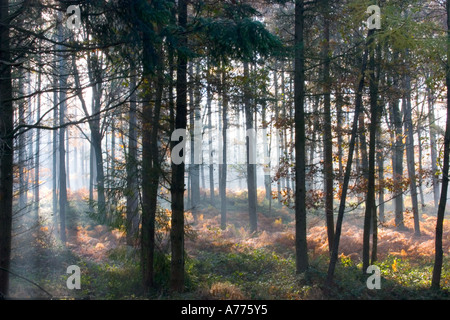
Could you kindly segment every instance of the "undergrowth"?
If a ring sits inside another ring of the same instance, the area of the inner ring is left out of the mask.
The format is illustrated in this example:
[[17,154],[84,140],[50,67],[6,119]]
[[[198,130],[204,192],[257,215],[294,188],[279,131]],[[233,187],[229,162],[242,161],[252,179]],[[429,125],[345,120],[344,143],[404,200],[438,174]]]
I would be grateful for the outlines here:
[[[16,246],[12,263],[13,271],[24,276],[49,292],[57,299],[281,299],[448,299],[450,287],[450,258],[445,254],[442,272],[441,291],[430,291],[431,278],[433,267],[433,258],[422,254],[426,248],[408,240],[404,232],[401,237],[395,244],[400,248],[402,244],[407,244],[406,250],[381,255],[376,263],[381,272],[381,289],[368,289],[366,283],[370,274],[364,273],[357,254],[341,254],[336,268],[333,286],[325,286],[329,261],[327,248],[319,247],[321,235],[325,235],[323,228],[311,219],[310,234],[314,232],[314,241],[310,241],[309,264],[309,269],[300,275],[295,273],[294,240],[292,230],[293,218],[285,208],[262,201],[259,233],[250,234],[244,224],[248,217],[242,210],[244,203],[242,194],[237,194],[232,200],[227,230],[221,230],[219,212],[212,206],[204,206],[198,215],[195,223],[188,218],[189,232],[186,239],[185,292],[176,294],[169,291],[170,269],[170,250],[155,250],[155,289],[145,293],[142,287],[142,276],[140,266],[140,250],[115,241],[113,235],[117,234],[99,226],[93,226],[91,221],[80,214],[76,204],[72,206],[69,215],[69,225],[74,228],[72,236],[84,239],[83,245],[95,244],[98,250],[79,251],[77,246],[63,247],[44,221],[32,231],[15,239]],[[11,277],[12,296],[16,298],[45,298],[46,294],[30,282],[17,277]],[[69,290],[66,286],[66,267],[73,264],[81,268],[81,290]],[[342,242],[348,252],[359,247],[359,236],[354,232],[343,236]],[[95,260],[88,255],[82,256],[80,252],[99,254]],[[380,236],[391,236],[388,226]],[[106,242],[116,245],[107,250]],[[425,233],[424,241],[430,241]]]

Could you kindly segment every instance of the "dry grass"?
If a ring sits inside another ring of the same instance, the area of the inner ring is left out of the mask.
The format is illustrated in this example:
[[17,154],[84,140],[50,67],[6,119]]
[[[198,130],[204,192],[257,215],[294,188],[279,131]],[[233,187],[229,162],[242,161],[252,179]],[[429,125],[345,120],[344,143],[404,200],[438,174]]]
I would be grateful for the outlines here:
[[246,299],[246,298],[242,292],[239,287],[229,282],[216,282],[211,285],[211,289],[209,291],[211,298],[221,300],[242,300]]
[[[188,241],[187,249],[194,254],[198,250],[209,250],[223,252],[238,251],[242,248],[251,248],[255,249],[267,247],[280,254],[284,253],[288,254],[294,252],[294,222],[284,223],[278,217],[267,217],[261,214],[258,215],[258,234],[252,234],[248,233],[248,214],[244,212],[230,212],[228,218],[229,224],[225,230],[220,230],[220,217],[214,213],[202,212],[201,221],[192,227],[196,232],[197,236],[194,241]],[[378,227],[378,256],[380,260],[390,255],[399,256],[405,258],[432,258],[434,254],[434,246],[436,218],[425,214],[420,217],[421,236],[417,238],[414,234],[412,214],[405,212],[405,222],[406,230],[400,231],[396,229],[393,218]],[[363,222],[361,218],[344,218],[339,249],[340,253],[357,261],[361,259],[362,255]],[[327,231],[323,220],[316,218],[310,218],[307,238],[309,251],[314,256],[328,253]],[[444,232],[443,237],[444,255],[448,255],[450,251],[450,222],[447,218],[444,223]]]
[[69,234],[67,242],[67,247],[69,248],[78,255],[93,261],[100,262],[106,259],[110,250],[118,247],[119,245],[124,243],[125,236],[124,233],[116,229],[110,230],[105,225],[97,225],[88,227],[78,226],[77,225],[76,230],[72,230]]

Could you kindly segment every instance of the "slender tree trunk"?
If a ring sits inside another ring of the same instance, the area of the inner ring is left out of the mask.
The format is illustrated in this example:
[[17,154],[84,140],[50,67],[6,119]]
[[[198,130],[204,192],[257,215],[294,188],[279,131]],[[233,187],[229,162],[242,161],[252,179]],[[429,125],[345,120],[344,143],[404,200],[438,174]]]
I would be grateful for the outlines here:
[[384,149],[382,145],[381,138],[381,129],[380,127],[378,128],[377,137],[378,145],[376,157],[377,158],[378,174],[378,184],[379,186],[378,195],[379,219],[381,223],[385,222],[384,207],[384,155]]
[[[378,129],[379,113],[379,108],[377,99],[378,97],[378,78],[375,72],[375,51],[373,48],[369,48],[370,52],[369,67],[370,110],[371,114],[371,119],[369,131],[369,144],[368,167],[368,181],[364,221],[363,244],[363,273],[365,273],[370,263],[370,235],[371,223],[374,230],[376,227],[376,220],[375,187],[375,166],[376,144],[376,137]],[[368,39],[372,44],[373,40]]]
[[[96,53],[88,55],[88,66],[90,81],[93,93],[92,94],[92,114],[95,115],[89,123],[91,134],[91,141],[94,151],[96,178],[98,213],[104,220],[106,217],[105,180],[104,165],[102,145],[102,132],[100,124],[101,117],[100,116],[101,107],[102,87],[103,80],[101,70],[101,63]],[[89,116],[87,109],[83,111]]]
[[305,131],[305,116],[304,109],[305,87],[305,70],[304,41],[303,28],[304,30],[304,5],[303,0],[297,0],[295,3],[295,32],[294,45],[295,49],[294,64],[294,88],[295,128],[295,152],[296,156],[295,169],[295,183],[296,187],[295,194],[295,234],[296,272],[301,273],[307,270],[309,265],[308,260],[306,229],[306,195],[305,162],[306,158],[305,147],[306,140]]
[[362,177],[362,181],[367,184],[368,178],[368,156],[367,152],[366,133],[366,131],[364,106],[363,104],[362,109],[363,109],[359,116],[360,116],[359,121],[359,148],[361,159],[360,166]]
[[[91,135],[90,176],[90,201],[93,202],[94,176],[95,172],[97,187],[97,199],[99,216],[105,221],[106,208],[105,189],[104,162],[102,152],[102,136],[100,126],[100,117],[99,113],[101,109],[101,78],[90,76],[90,83],[92,86],[93,91],[92,100],[92,118],[89,122],[89,126]],[[75,59],[73,57],[72,62],[74,77],[77,88],[81,88],[81,85]],[[81,91],[79,89],[77,93],[86,117],[90,116],[87,106]],[[88,66],[90,70],[96,70],[98,67],[97,57],[95,55],[88,59]]]
[[[276,154],[277,158],[278,170],[279,170],[280,159],[281,155],[281,149],[280,143],[281,145],[280,130],[279,112],[278,99],[278,84],[277,65],[277,61],[275,61],[274,72],[273,71],[274,91],[274,101],[275,105],[274,108],[275,114],[275,118],[276,138],[277,143],[276,146],[277,150]],[[278,176],[277,180],[276,178],[277,190],[277,196],[278,204],[281,204],[282,199],[281,196],[281,179],[279,175]]]
[[200,139],[201,141],[202,128],[193,127],[201,122],[200,107],[200,77],[199,72],[200,62],[198,62],[196,66],[195,74],[193,78],[192,85],[192,110],[191,108],[193,122],[191,138],[192,140],[191,149],[193,156],[191,164],[191,190],[192,194],[191,198],[192,206],[192,211],[195,219],[197,216],[197,212],[200,201],[200,169],[199,160],[201,160],[202,149],[202,145],[200,143],[200,149],[196,151],[195,147],[197,147],[196,142],[200,134]]
[[[250,232],[253,233],[257,231],[256,192],[256,166],[255,161],[254,146],[255,136],[249,133],[254,132],[253,113],[253,109],[251,105],[250,98],[250,92],[248,89],[248,84],[244,85],[244,103],[246,119],[246,125],[247,135],[246,139],[247,159],[247,178],[248,196],[249,212],[250,228]],[[247,83],[249,82],[249,69],[248,62],[244,62],[244,78]]]
[[136,73],[135,66],[132,66],[130,81],[130,88],[131,92],[130,97],[129,122],[129,138],[128,147],[127,170],[127,212],[126,216],[127,224],[127,244],[131,245],[135,244],[138,236],[139,226],[138,201],[139,201],[138,186],[137,157],[137,119],[136,115],[137,111],[136,78]]
[[336,97],[337,119],[337,126],[336,130],[337,134],[338,150],[338,159],[339,177],[339,181],[340,185],[342,184],[343,180],[343,175],[344,171],[343,166],[343,146],[342,148],[343,142],[343,112],[342,107],[343,105],[342,96],[341,92],[336,92]]
[[434,108],[434,99],[433,94],[431,89],[427,87],[428,116],[429,122],[430,149],[433,187],[434,203],[435,209],[438,209],[440,189],[439,184],[439,175],[437,165],[437,159],[436,136],[436,131],[435,127],[436,125],[435,121]]
[[210,196],[210,200],[212,206],[215,202],[214,197],[214,164],[213,155],[212,122],[212,109],[211,111],[212,97],[211,79],[210,68],[210,63],[208,59],[207,68],[207,100],[206,105],[207,103],[208,126],[208,133],[209,167],[209,176]]
[[[59,130],[59,200],[59,211],[60,225],[59,223],[60,239],[64,246],[66,242],[66,226],[67,196],[67,187],[66,164],[66,156],[65,139],[66,128],[64,127],[65,121],[65,115],[67,104],[66,100],[67,98],[66,92],[67,88],[67,82],[68,74],[67,61],[62,52],[59,61],[58,67],[59,79],[59,124],[61,128]],[[64,36],[61,15],[59,15],[58,20],[59,20],[58,31],[58,39],[61,43]],[[62,50],[62,46],[60,46],[60,50]]]
[[[163,53],[161,44],[155,53],[149,36],[144,35],[143,41],[144,45],[144,76],[148,85],[144,89],[143,122],[143,147],[142,151],[143,155],[142,170],[142,217],[141,240],[141,258],[144,287],[147,290],[154,286],[154,262],[155,240],[155,223],[157,207],[157,197],[158,193],[160,168],[159,167],[158,131],[163,89]],[[153,55],[158,55],[156,69],[157,67],[156,78],[152,79],[150,60]],[[151,84],[155,84],[155,94],[152,94],[151,88]],[[152,110],[152,98],[154,98],[154,105]]]
[[420,198],[421,207],[425,209],[425,203],[423,189],[422,185],[423,183],[423,177],[422,179],[423,169],[422,162],[423,152],[422,147],[423,149],[423,144],[421,136],[422,130],[421,123],[421,119],[420,119],[417,126],[418,135],[419,159],[418,163],[419,169],[418,185]]
[[221,228],[223,231],[226,227],[227,219],[227,199],[226,195],[227,179],[227,133],[228,123],[227,119],[228,105],[228,96],[226,86],[226,77],[225,72],[226,71],[222,70],[221,75],[221,87],[220,92],[222,95],[222,101],[223,101],[221,110],[222,114],[222,146],[221,153],[222,151],[221,160],[219,174],[220,174],[219,181],[219,190],[221,201]]
[[[52,144],[53,148],[52,157],[52,183],[53,187],[52,198],[52,204],[53,218],[55,226],[56,226],[58,207],[58,156],[57,158],[58,152],[58,131],[53,129],[53,139]],[[58,113],[59,109],[58,104],[58,93],[56,89],[58,86],[58,79],[56,73],[53,77],[53,85],[54,89],[53,98],[53,125],[56,127],[58,124]],[[55,61],[55,70],[57,67],[57,61]]]
[[195,221],[195,212],[193,208],[193,199],[192,201],[193,189],[192,191],[193,183],[194,159],[196,151],[195,149],[196,145],[194,143],[195,136],[194,135],[195,130],[194,117],[194,96],[193,92],[194,82],[193,61],[188,62],[188,73],[189,77],[188,86],[188,102],[189,100],[188,106],[189,110],[188,110],[190,138],[190,163],[187,167],[188,175],[187,191],[188,199],[188,208],[192,211]]
[[327,230],[329,251],[331,252],[334,234],[333,200],[333,183],[334,178],[333,171],[333,152],[331,107],[331,89],[330,66],[330,48],[329,44],[330,40],[330,19],[328,9],[328,0],[324,4],[324,8],[325,12],[323,17],[324,23],[324,39],[322,55],[323,63],[323,81],[324,103],[324,164],[325,210]]
[[[417,188],[415,172],[414,147],[413,125],[412,120],[411,97],[411,86],[410,77],[407,73],[404,78],[404,109],[405,123],[406,145],[407,166],[410,188],[414,221],[414,228],[416,236],[420,236],[419,211],[418,201],[417,194]],[[409,54],[407,49],[405,60],[408,61]]]
[[[285,72],[285,65],[284,61],[281,61],[281,82],[282,104],[282,122],[285,124],[287,122],[286,103],[286,95]],[[282,131],[280,129],[281,148],[284,154],[283,157],[287,162],[289,158],[287,148],[288,150],[287,141],[287,126],[283,125]],[[285,174],[282,178],[283,183],[283,187],[285,187],[288,193],[290,188],[289,173],[289,166],[285,166],[284,170]],[[257,127],[256,123],[257,123],[255,118],[255,128]],[[256,91],[254,95],[256,98]],[[257,113],[255,111],[255,116]]]
[[[27,135],[24,129],[19,131],[18,144],[18,156],[19,178],[19,203],[18,210],[20,211],[25,210],[27,203],[27,177],[26,173],[27,169],[26,152],[26,139]],[[19,73],[18,89],[19,93],[18,110],[19,125],[25,125],[25,116],[26,108],[25,97],[24,99],[25,94],[24,90],[25,86],[23,79],[25,78],[25,74],[23,70],[20,70]]]
[[70,134],[68,128],[66,128],[66,136],[65,145],[66,155],[65,159],[66,163],[66,175],[67,185],[67,189],[71,190],[70,179],[70,146],[69,142],[70,138]]
[[[184,160],[182,163],[177,165],[172,162],[172,178],[171,193],[172,197],[171,242],[171,248],[172,252],[171,261],[171,269],[170,286],[173,291],[182,291],[184,288],[184,196],[185,186],[184,182],[185,168]],[[182,129],[186,130],[187,124],[187,57],[185,53],[178,49],[177,73],[176,92],[177,90],[175,129]],[[178,0],[178,24],[181,29],[185,29],[187,25],[187,0]],[[187,39],[185,34],[179,37],[179,44],[182,48],[187,45]]]
[[442,180],[442,184],[441,193],[437,215],[435,245],[435,261],[433,271],[431,288],[439,290],[441,277],[443,260],[443,242],[442,238],[443,234],[443,225],[446,207],[449,177],[450,145],[450,57],[450,1],[446,0],[447,24],[447,47],[446,76],[447,98],[447,112],[446,127],[444,139],[444,150]]
[[[91,144],[90,142],[89,155],[89,203],[90,207],[89,209],[92,214],[94,211],[93,205],[94,197],[94,179],[96,175],[95,171],[95,153],[92,142]],[[92,139],[92,134],[91,137]]]
[[[9,270],[10,266],[13,206],[13,146],[14,140],[12,134],[14,127],[14,112],[13,105],[11,67],[8,63],[1,63],[0,66],[0,269],[0,295],[8,296],[9,292],[9,273],[3,269]],[[0,61],[4,61],[8,62],[11,60],[10,53],[8,11],[9,5],[8,0],[0,0]]]
[[219,173],[220,173],[219,184],[219,190],[221,201],[221,228],[222,230],[226,229],[227,219],[227,199],[226,195],[227,179],[227,140],[228,118],[227,114],[228,112],[228,102],[227,81],[225,67],[224,65],[221,74],[221,87],[220,91],[222,94],[222,99],[223,103],[222,110],[222,119],[223,123],[222,130],[222,161],[220,165],[219,163],[220,168]]
[[265,198],[271,203],[272,197],[271,183],[270,168],[270,146],[269,148],[270,143],[268,143],[268,139],[271,139],[269,133],[267,131],[268,127],[266,117],[266,97],[263,97],[263,103],[261,113],[262,120],[263,138],[263,144],[264,164],[263,168],[264,172]]
[[[395,159],[393,167],[394,194],[395,210],[395,222],[396,228],[400,230],[404,229],[403,207],[403,155],[404,151],[403,140],[403,128],[402,123],[403,121],[400,109],[398,93],[399,92],[398,79],[397,75],[393,74],[393,85],[395,92],[390,103],[393,123],[395,128],[395,136],[394,159]],[[393,57],[394,61],[398,61],[398,54],[394,51]]]
[[[41,135],[40,130],[36,130],[35,158],[34,194],[35,210],[36,220],[38,223],[39,219],[40,194],[40,151]],[[40,57],[38,57],[38,70],[37,89],[39,93],[37,94],[36,111],[36,118],[38,122],[41,117],[41,93],[40,95],[41,87],[41,70],[42,70]],[[39,41],[39,49],[41,47]]]
[[339,209],[336,225],[336,229],[334,237],[333,246],[327,275],[326,284],[331,285],[333,280],[335,267],[337,262],[339,245],[346,200],[350,178],[352,164],[356,138],[358,131],[358,127],[359,113],[361,112],[362,102],[362,95],[364,87],[365,72],[367,67],[368,47],[370,46],[373,32],[373,30],[369,30],[365,50],[363,56],[359,81],[356,92],[354,117],[352,127],[351,136],[349,144],[349,150],[345,174],[343,184]]

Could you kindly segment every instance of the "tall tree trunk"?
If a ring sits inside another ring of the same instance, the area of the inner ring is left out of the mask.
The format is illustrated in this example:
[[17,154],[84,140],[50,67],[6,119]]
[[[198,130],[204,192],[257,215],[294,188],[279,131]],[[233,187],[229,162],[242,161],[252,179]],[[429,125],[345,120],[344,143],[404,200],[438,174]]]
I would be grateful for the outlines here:
[[212,100],[212,95],[211,80],[210,67],[211,69],[209,58],[207,64],[207,71],[206,79],[207,83],[206,94],[206,103],[208,122],[208,149],[209,157],[208,155],[209,165],[209,177],[210,199],[211,205],[213,205],[215,200],[214,199],[214,177],[213,142],[212,133],[213,135],[212,128],[212,112],[211,108]]
[[[34,152],[35,158],[34,195],[35,209],[36,221],[39,222],[40,188],[40,151],[41,135],[40,130],[36,130],[36,134],[35,153]],[[36,112],[36,118],[38,122],[41,117],[41,70],[42,70],[40,57],[38,57],[38,72],[37,87],[38,95],[37,93]],[[41,50],[41,41],[39,41],[39,47]]]
[[336,92],[336,97],[337,119],[337,126],[336,130],[337,134],[338,152],[338,161],[339,179],[339,183],[342,184],[343,178],[343,146],[342,148],[343,142],[343,114],[342,105],[343,107],[342,95],[340,92]]
[[[157,199],[159,183],[159,175],[160,171],[159,164],[158,135],[159,121],[163,89],[163,67],[162,47],[160,44],[156,53],[151,45],[151,38],[145,34],[143,39],[144,47],[144,76],[148,85],[144,89],[143,122],[143,147],[142,151],[143,155],[142,170],[142,217],[141,240],[141,258],[144,286],[146,290],[154,286],[154,261],[155,239],[155,222],[157,207]],[[152,80],[150,61],[151,57],[157,55],[157,66],[156,79]],[[152,93],[150,84],[155,83],[155,94]],[[154,98],[154,106],[152,111],[152,109],[152,98]]]
[[[193,71],[192,73],[193,77],[192,86],[191,84],[192,92],[192,110],[191,108],[193,122],[191,138],[191,152],[193,156],[191,163],[191,198],[192,210],[194,218],[198,217],[197,216],[198,206],[200,202],[200,167],[199,163],[202,158],[202,145],[201,143],[198,145],[197,140],[201,140],[202,131],[202,127],[197,127],[197,124],[201,124],[200,105],[200,61],[196,65],[195,76]],[[195,150],[197,146],[201,147],[199,150]]]
[[429,125],[430,145],[431,163],[432,175],[433,187],[434,203],[435,209],[438,209],[439,201],[439,194],[440,190],[439,183],[439,175],[437,165],[437,159],[436,136],[436,131],[435,127],[436,127],[434,111],[434,98],[432,90],[427,86],[427,93],[428,113]]
[[[99,218],[106,219],[105,179],[102,144],[103,137],[100,122],[101,118],[100,114],[101,110],[102,85],[103,83],[101,61],[99,61],[99,56],[95,52],[87,56],[90,85],[92,88],[92,115],[89,125],[91,133],[91,141],[94,152],[94,157],[95,161],[94,163],[96,174],[97,201]],[[87,108],[85,111],[86,116],[89,116]]]
[[[26,209],[27,201],[27,177],[26,170],[27,172],[26,139],[27,135],[24,129],[19,130],[18,145],[18,156],[19,178],[19,203],[18,210],[22,211]],[[25,126],[25,116],[26,108],[25,97],[24,99],[25,94],[24,90],[25,86],[24,82],[25,74],[23,70],[19,70],[19,74],[18,89],[19,93],[18,110],[19,125]]]
[[222,160],[220,165],[219,175],[220,173],[219,182],[219,190],[221,201],[221,228],[222,230],[226,229],[227,219],[227,199],[226,195],[227,179],[227,140],[228,118],[227,114],[228,112],[228,101],[227,82],[225,66],[223,64],[221,74],[221,89],[223,105],[222,108],[222,119],[223,123],[222,130]]
[[7,62],[11,61],[10,49],[8,13],[9,4],[7,0],[0,0],[0,61],[5,61],[6,63],[0,63],[0,269],[0,295],[9,295],[9,274],[6,270],[10,269],[12,227],[13,199],[13,146],[14,140],[12,134],[14,127],[13,117],[14,119],[12,88],[11,65]]
[[[281,61],[281,82],[282,104],[282,121],[284,125],[287,123],[286,102],[286,95],[285,72],[285,65],[284,61]],[[289,157],[288,158],[287,143],[287,126],[283,125],[283,128],[280,131],[281,148],[283,153],[284,162],[288,161]],[[286,172],[282,178],[282,184],[283,188],[286,188],[286,192],[289,192],[290,187],[289,178],[289,166],[285,166],[283,171]],[[257,127],[256,123],[257,123],[255,118],[255,128]],[[256,92],[254,92],[254,96],[256,97]],[[255,111],[255,116],[257,113]]]
[[[414,138],[412,118],[411,97],[411,86],[410,75],[406,74],[404,77],[404,96],[403,98],[404,108],[406,143],[406,147],[407,165],[410,189],[414,221],[414,228],[416,236],[420,236],[419,211],[418,201],[417,194],[417,186],[415,172],[414,147]],[[405,62],[409,60],[409,50],[406,50]]]
[[435,245],[435,261],[433,271],[431,288],[439,290],[441,277],[443,260],[443,244],[442,240],[443,232],[443,225],[446,207],[449,178],[450,144],[450,0],[446,0],[447,24],[447,37],[446,39],[447,47],[446,75],[447,99],[447,112],[446,127],[444,139],[444,155],[443,159],[442,182],[441,194],[439,204],[437,215]]
[[[393,87],[395,91],[390,102],[393,123],[395,130],[395,136],[394,159],[393,170],[394,192],[395,214],[395,227],[400,230],[404,229],[403,207],[403,155],[404,151],[403,140],[403,128],[402,123],[403,121],[400,109],[398,91],[399,93],[398,77],[394,73],[393,78]],[[398,55],[394,50],[393,58],[394,62],[398,60]]]
[[[277,65],[277,61],[275,61],[274,66],[273,76],[274,86],[274,101],[275,107],[274,105],[275,117],[276,139],[277,142],[276,145],[277,152],[276,153],[277,158],[278,170],[280,170],[279,165],[280,165],[281,149],[280,150],[281,146],[280,147],[281,142],[280,133],[281,132],[280,127],[279,115],[278,96],[278,84]],[[281,194],[281,179],[279,175],[278,176],[277,180],[276,178],[277,192],[277,196],[278,204],[281,204],[282,199]]]
[[127,211],[126,215],[127,227],[126,226],[127,234],[126,239],[128,245],[134,245],[137,239],[139,230],[139,225],[138,202],[139,201],[138,186],[137,157],[137,119],[136,115],[137,111],[136,78],[136,70],[134,65],[131,65],[130,88],[131,92],[130,97],[129,122],[129,135],[127,165]]
[[[52,145],[53,149],[52,156],[52,184],[53,188],[52,195],[52,205],[53,219],[55,226],[57,221],[58,201],[58,171],[59,173],[58,166],[58,131],[53,129]],[[53,86],[54,90],[53,97],[53,124],[55,128],[58,124],[58,109],[59,111],[58,102],[58,93],[56,89],[58,86],[58,78],[55,71],[55,75],[53,77]],[[57,62],[55,59],[55,66],[54,64],[55,70],[57,67]]]
[[333,152],[331,107],[331,89],[330,66],[330,48],[329,44],[330,40],[330,19],[328,9],[328,1],[325,1],[324,6],[325,12],[323,16],[324,26],[324,38],[322,54],[323,63],[323,82],[324,104],[324,164],[325,210],[329,251],[331,252],[334,234],[333,200]]
[[422,133],[422,129],[421,124],[422,120],[421,118],[418,122],[417,126],[418,136],[418,149],[419,147],[418,153],[419,151],[418,157],[419,155],[418,167],[419,171],[418,184],[420,199],[421,207],[425,209],[425,202],[423,190],[422,184],[423,186],[423,177],[422,179],[423,167],[422,163],[423,155],[423,149],[422,151],[423,146],[422,137],[421,139]]
[[213,158],[214,158],[213,154],[212,121],[212,109],[211,111],[212,97],[211,79],[210,68],[210,63],[208,59],[207,68],[207,101],[208,129],[208,133],[209,167],[209,175],[210,197],[210,201],[212,206],[215,202],[214,197],[214,162]]
[[[368,180],[364,220],[363,245],[363,273],[365,273],[370,263],[370,235],[371,223],[374,230],[376,227],[376,215],[375,192],[375,166],[376,144],[376,137],[378,128],[379,114],[379,108],[377,99],[378,97],[378,78],[375,72],[375,51],[372,46],[368,48],[370,52],[369,67],[369,80],[370,104],[371,120],[369,130],[369,145],[368,168]],[[369,39],[369,43],[373,43],[373,39]],[[374,38],[374,33],[370,36]]]
[[[182,291],[184,288],[184,196],[185,186],[184,182],[185,168],[184,160],[182,163],[177,165],[172,162],[172,178],[171,193],[172,197],[171,240],[171,267],[170,286],[173,291]],[[176,92],[177,90],[175,129],[182,129],[186,130],[187,125],[187,56],[182,50],[178,50],[177,73]],[[187,25],[187,0],[178,0],[178,24],[180,28],[184,30]],[[178,39],[180,47],[185,47],[187,43],[186,35],[182,34]]]
[[378,174],[378,184],[379,182],[378,198],[379,216],[379,220],[381,223],[385,222],[384,207],[384,153],[384,149],[381,140],[381,129],[380,127],[378,128],[377,137],[378,145],[376,157],[377,158]]
[[[93,204],[94,200],[94,179],[96,175],[95,164],[95,153],[92,142],[91,141],[89,148],[89,209],[90,213],[94,212]],[[92,133],[91,135],[91,140],[92,138]]]
[[265,197],[269,202],[271,206],[272,194],[271,184],[270,167],[271,169],[270,160],[270,142],[267,141],[272,136],[267,131],[268,127],[268,123],[266,119],[266,111],[267,107],[266,102],[266,98],[264,95],[263,99],[263,103],[261,113],[262,120],[263,138],[263,146],[264,168],[263,166],[264,174]]
[[305,162],[306,159],[305,146],[306,139],[305,134],[305,116],[304,109],[305,87],[305,72],[304,37],[303,33],[304,25],[304,5],[303,0],[296,0],[295,5],[295,20],[294,24],[295,28],[294,46],[295,50],[294,63],[294,102],[295,114],[294,118],[295,122],[295,152],[296,156],[295,169],[295,234],[296,272],[301,273],[307,270],[309,265],[308,260],[306,228],[306,195]]
[[[67,62],[62,51],[62,46],[60,46],[61,57],[59,59],[58,71],[59,79],[59,127],[60,125],[59,134],[59,207],[59,216],[60,220],[59,229],[61,242],[65,245],[66,241],[66,226],[67,196],[67,186],[66,165],[65,136],[66,128],[64,127],[65,121],[65,115],[67,104],[66,100],[67,96],[66,94],[68,73]],[[62,44],[63,34],[62,17],[59,13],[58,21],[59,19],[58,32],[58,39]]]
[[246,83],[244,86],[244,103],[246,119],[246,125],[247,135],[246,139],[247,169],[247,177],[248,199],[249,210],[250,232],[253,233],[257,231],[257,217],[256,206],[257,206],[256,199],[256,169],[254,149],[254,142],[256,137],[250,133],[254,133],[253,110],[250,99],[250,93],[248,84],[250,79],[249,76],[249,69],[248,62],[244,62],[244,80]]
[[[92,100],[92,115],[89,114],[86,103],[82,94],[81,90],[77,90],[77,95],[81,103],[83,111],[86,117],[91,117],[91,120],[88,122],[90,130],[91,138],[90,173],[90,201],[93,202],[94,174],[96,178],[98,211],[99,217],[102,217],[102,222],[105,222],[106,207],[105,190],[104,162],[102,152],[102,137],[100,125],[101,97],[101,80],[98,75],[99,71],[94,73],[98,76],[94,76],[90,74],[90,83],[93,89]],[[78,71],[74,57],[72,59],[72,66],[74,74],[74,78],[77,88],[81,88],[81,84]],[[88,56],[88,64],[89,70],[96,70],[99,68],[97,58],[95,55],[90,58]]]
[[351,136],[349,144],[349,150],[343,184],[338,215],[336,222],[336,228],[334,238],[332,251],[327,275],[326,284],[331,285],[334,276],[334,272],[338,257],[338,252],[341,232],[346,200],[350,178],[352,164],[356,138],[358,131],[358,125],[359,115],[362,108],[362,95],[364,87],[365,78],[365,74],[367,66],[368,48],[370,46],[373,32],[372,28],[368,33],[367,40],[362,60],[360,76],[359,77],[359,82],[356,91],[354,117],[352,127]]

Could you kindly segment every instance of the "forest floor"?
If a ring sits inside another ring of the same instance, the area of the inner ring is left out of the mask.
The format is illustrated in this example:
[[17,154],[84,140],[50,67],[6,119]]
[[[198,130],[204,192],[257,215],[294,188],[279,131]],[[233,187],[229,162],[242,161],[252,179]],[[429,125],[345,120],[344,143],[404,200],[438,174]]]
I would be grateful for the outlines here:
[[[412,214],[405,212],[405,230],[397,231],[388,209],[386,213],[387,221],[378,227],[378,260],[376,264],[381,270],[381,289],[369,290],[365,284],[369,275],[363,273],[361,267],[363,217],[355,211],[345,216],[341,235],[339,263],[335,275],[335,287],[324,289],[329,259],[326,228],[321,214],[311,213],[308,219],[308,243],[310,268],[305,274],[295,275],[294,240],[294,221],[293,212],[285,207],[269,204],[259,196],[258,230],[256,234],[249,234],[245,193],[234,193],[229,195],[228,225],[225,230],[220,230],[220,211],[212,205],[205,205],[198,208],[195,218],[189,211],[186,215],[186,293],[172,294],[167,291],[170,267],[167,211],[163,210],[158,221],[160,228],[157,239],[158,247],[155,264],[155,281],[160,289],[156,290],[149,296],[144,295],[140,283],[139,250],[126,245],[123,232],[100,224],[89,218],[83,209],[82,199],[76,197],[72,198],[68,227],[68,238],[65,248],[53,235],[52,224],[47,221],[27,232],[17,232],[14,242],[12,269],[18,276],[11,276],[12,298],[47,298],[51,295],[58,299],[141,299],[145,298],[160,299],[450,299],[450,220],[446,218],[444,228],[444,262],[441,284],[444,290],[435,292],[429,290],[434,257],[434,232],[436,220],[430,207],[425,208],[421,214],[421,237],[414,236]],[[81,270],[81,290],[69,290],[66,286],[67,275],[66,270],[69,265],[78,265]],[[44,206],[41,211],[45,212],[49,209]]]

